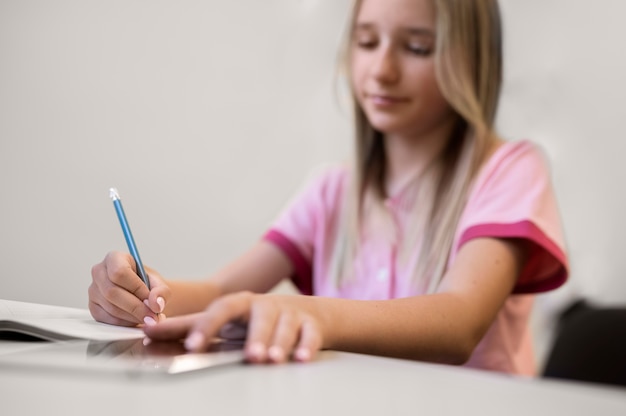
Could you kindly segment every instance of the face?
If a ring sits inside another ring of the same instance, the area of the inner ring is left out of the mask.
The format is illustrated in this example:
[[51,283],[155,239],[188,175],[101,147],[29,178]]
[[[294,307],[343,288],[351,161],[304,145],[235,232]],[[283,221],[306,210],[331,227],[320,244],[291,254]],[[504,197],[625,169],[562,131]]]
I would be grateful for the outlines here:
[[351,82],[355,97],[374,128],[388,135],[421,136],[437,129],[452,120],[453,112],[439,90],[435,74],[435,63],[436,19],[433,0],[363,0],[357,13],[350,49]]

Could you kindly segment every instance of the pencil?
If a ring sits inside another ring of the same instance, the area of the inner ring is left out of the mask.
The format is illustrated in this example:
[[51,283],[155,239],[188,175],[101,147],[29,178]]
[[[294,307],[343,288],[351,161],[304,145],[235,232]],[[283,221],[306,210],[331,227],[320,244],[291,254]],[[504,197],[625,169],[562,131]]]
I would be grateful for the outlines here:
[[119,194],[116,188],[110,188],[110,198],[112,199],[125,239],[129,250],[136,264],[137,273],[146,286],[150,289],[150,284],[134,240],[130,227],[126,218]]

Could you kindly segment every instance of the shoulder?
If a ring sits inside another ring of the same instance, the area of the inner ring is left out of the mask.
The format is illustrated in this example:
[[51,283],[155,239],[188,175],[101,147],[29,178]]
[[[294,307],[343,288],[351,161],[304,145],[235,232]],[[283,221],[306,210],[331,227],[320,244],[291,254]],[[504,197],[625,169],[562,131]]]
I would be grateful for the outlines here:
[[529,211],[545,206],[546,199],[552,199],[554,193],[548,162],[543,150],[536,144],[527,140],[513,142],[502,142],[485,163],[479,172],[469,193],[467,210],[477,213],[484,212],[497,217],[527,215]]
[[499,164],[521,164],[525,165],[532,164],[539,165],[547,167],[547,157],[543,148],[538,144],[530,140],[513,141],[503,141],[499,147],[496,150],[488,162]]
[[511,204],[514,200],[518,202],[527,199],[534,199],[545,193],[552,193],[552,180],[548,160],[543,150],[536,144],[528,140],[514,142],[510,141],[502,142],[483,165],[475,179],[469,194],[468,203],[482,201],[490,205],[499,199],[504,204]]
[[334,211],[339,204],[346,192],[346,188],[350,170],[347,166],[338,163],[336,164],[326,164],[317,166],[308,173],[296,191],[288,201],[281,212],[279,218],[294,217],[302,219],[304,217],[315,218],[327,212]]
[[350,168],[345,164],[336,163],[332,164],[325,164],[319,165],[312,169],[305,179],[305,183],[301,188],[300,195],[304,194],[316,198],[326,199],[331,198],[333,199],[344,193],[347,185],[350,174]]
[[549,175],[549,165],[547,157],[542,148],[537,144],[529,140],[522,140],[520,141],[503,141],[483,165],[477,177],[476,182],[478,184],[498,179],[500,180],[508,178],[515,181],[525,178],[535,178],[539,175]]
[[564,282],[567,276],[567,258],[565,250],[565,243],[558,206],[545,153],[538,145],[528,140],[514,142],[502,142],[484,164],[473,185],[457,231],[457,249],[469,240],[480,237],[507,238],[525,239],[533,243],[533,254],[522,272],[515,290],[517,292],[535,292],[557,287]]
[[346,163],[338,163],[326,163],[315,166],[310,172],[308,176],[310,181],[326,184],[340,183],[346,181],[350,172],[349,168]]

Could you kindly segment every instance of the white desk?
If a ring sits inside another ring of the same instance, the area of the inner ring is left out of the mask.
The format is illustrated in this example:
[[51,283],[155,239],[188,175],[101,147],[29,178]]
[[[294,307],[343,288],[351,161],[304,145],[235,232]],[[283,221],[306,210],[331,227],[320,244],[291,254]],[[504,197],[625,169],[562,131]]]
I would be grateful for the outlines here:
[[[423,415],[595,415],[626,415],[626,390],[575,383],[522,379],[484,372],[423,363],[326,351],[314,363],[273,366],[237,365],[166,377],[132,378],[125,375],[8,368],[0,368],[0,412],[3,416],[48,414],[107,415],[186,415],[205,414],[214,416],[229,415],[374,415],[378,416],[402,414]],[[12,344],[0,341],[0,352],[13,348]]]

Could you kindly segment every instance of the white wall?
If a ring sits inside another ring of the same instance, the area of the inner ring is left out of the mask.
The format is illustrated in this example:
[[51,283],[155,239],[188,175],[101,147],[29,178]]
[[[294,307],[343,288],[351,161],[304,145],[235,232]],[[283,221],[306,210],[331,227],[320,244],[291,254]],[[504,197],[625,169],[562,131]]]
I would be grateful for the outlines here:
[[350,142],[347,112],[341,113],[335,94],[335,60],[347,9],[345,1],[285,0],[257,1],[170,1],[0,0],[0,182],[2,214],[0,218],[0,297],[85,307],[91,266],[112,249],[127,249],[107,191],[112,186],[118,187],[143,260],[169,276],[194,277],[205,276],[257,239],[315,164],[345,156]]
[[544,145],[552,160],[554,176],[567,234],[571,258],[573,287],[578,291],[600,302],[626,302],[625,258],[621,233],[626,231],[624,185],[626,179],[625,146],[623,123],[626,118],[626,106],[622,103],[626,90],[626,56],[622,42],[626,37],[626,28],[620,19],[626,11],[626,3],[619,0],[603,0],[591,3],[583,0],[539,0],[527,1],[505,0],[503,4],[507,33],[506,78],[500,122],[503,132],[512,137],[530,137]]
[[[346,16],[348,0],[225,0],[221,1],[89,0],[0,0],[0,298],[85,307],[91,267],[110,249],[126,249],[108,194],[110,186],[119,187],[143,260],[169,276],[200,277],[210,272],[254,241],[316,164],[346,157],[351,142],[348,112],[341,109],[334,91],[335,60]],[[506,32],[506,78],[498,127],[510,139],[530,138],[542,144],[550,155],[572,261],[572,280],[568,290],[606,302],[626,302],[625,258],[621,237],[624,227],[625,200],[621,193],[626,174],[622,125],[626,118],[625,93],[626,56],[623,51],[625,2],[618,0],[501,0]],[[539,298],[540,309],[556,309],[569,294],[567,289]]]

